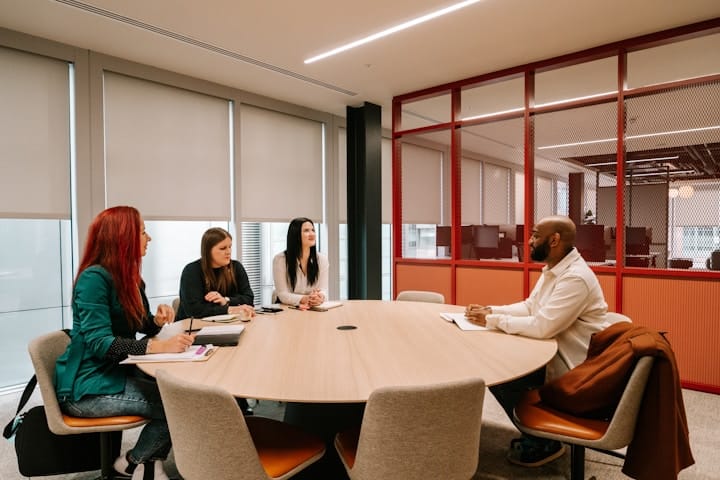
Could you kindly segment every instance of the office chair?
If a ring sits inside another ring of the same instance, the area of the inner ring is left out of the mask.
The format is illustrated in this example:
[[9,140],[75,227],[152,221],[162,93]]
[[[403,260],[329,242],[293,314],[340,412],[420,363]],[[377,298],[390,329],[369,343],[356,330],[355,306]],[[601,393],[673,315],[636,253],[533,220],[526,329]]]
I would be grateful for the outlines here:
[[[390,387],[379,388],[370,394],[361,425],[337,434],[334,443],[347,472],[352,480],[370,480],[400,478],[420,480],[441,478],[445,480],[470,479],[475,473],[478,465],[481,422],[485,385],[482,379],[477,378],[434,385]],[[437,404],[445,407],[442,414],[438,415]]]
[[430,291],[407,290],[405,291],[399,292],[396,298],[397,301],[413,301],[417,302],[438,303],[445,303],[445,299],[443,295],[439,293]]
[[56,395],[54,384],[54,376],[56,360],[66,349],[71,339],[62,331],[56,331],[41,336],[32,340],[29,345],[29,352],[43,400],[49,429],[57,435],[65,435],[100,432],[101,436],[101,479],[111,479],[119,476],[114,472],[113,465],[119,445],[113,441],[113,433],[141,426],[149,421],[143,417],[127,415],[95,418],[73,417],[62,413]]
[[612,451],[628,446],[633,438],[638,414],[645,389],[654,359],[650,356],[644,356],[639,359],[629,379],[612,418],[608,420],[589,419],[558,411],[543,404],[537,389],[529,391],[516,406],[514,413],[515,423],[519,430],[533,436],[555,440],[569,444],[571,448],[571,480],[584,480],[585,446],[617,457],[624,458],[622,454]]
[[234,397],[227,392],[217,387],[190,383],[163,370],[159,370],[156,377],[165,409],[177,467],[184,480],[225,479],[251,480],[288,479],[321,458],[325,451],[325,444],[321,439],[283,422],[263,417],[244,417]]
[[180,299],[179,297],[175,297],[172,301],[172,303],[171,305],[176,315],[177,315],[179,309],[180,303]]

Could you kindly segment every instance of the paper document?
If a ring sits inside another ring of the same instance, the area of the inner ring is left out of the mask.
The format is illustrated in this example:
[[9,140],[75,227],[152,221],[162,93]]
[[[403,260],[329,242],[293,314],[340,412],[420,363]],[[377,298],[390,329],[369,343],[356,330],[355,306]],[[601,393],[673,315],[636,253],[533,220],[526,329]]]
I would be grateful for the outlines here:
[[168,339],[185,332],[185,328],[183,322],[180,321],[169,324],[164,324],[159,332],[156,336],[157,339],[164,340]]
[[119,363],[123,364],[151,363],[154,362],[190,362],[207,360],[211,354],[215,351],[217,347],[210,345],[194,345],[184,352],[176,353],[162,353],[139,355],[130,355],[124,360]]
[[205,321],[210,321],[220,323],[226,323],[233,322],[239,320],[239,316],[234,314],[223,314],[201,318]]
[[311,307],[310,306],[310,310],[319,311],[326,311],[330,309],[338,307],[343,305],[344,304],[340,301],[325,301],[319,305]]
[[440,313],[440,316],[444,319],[449,322],[454,322],[460,329],[465,330],[488,330],[487,327],[480,326],[475,324],[471,322],[466,318],[464,313]]

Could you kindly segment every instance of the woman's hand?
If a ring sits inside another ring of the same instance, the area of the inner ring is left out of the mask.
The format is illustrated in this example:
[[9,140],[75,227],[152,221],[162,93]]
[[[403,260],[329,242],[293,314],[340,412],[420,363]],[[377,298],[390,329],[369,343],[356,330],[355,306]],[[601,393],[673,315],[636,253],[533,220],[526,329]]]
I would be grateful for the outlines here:
[[216,291],[211,291],[206,294],[204,298],[206,301],[219,304],[223,306],[228,304],[229,300],[223,295]]
[[486,326],[486,315],[491,314],[493,310],[489,307],[475,304],[471,304],[466,307],[465,316],[472,323],[484,327]]
[[240,316],[241,320],[247,321],[255,317],[256,313],[254,307],[249,305],[240,305],[236,306],[228,307],[228,313],[231,314]]
[[175,312],[171,306],[164,304],[160,304],[157,309],[154,319],[156,325],[161,327],[166,324],[169,324],[173,322],[175,318]]
[[146,353],[180,353],[186,351],[192,344],[195,338],[195,334],[181,333],[165,340],[161,340],[153,337],[148,342],[146,350]]
[[325,297],[321,290],[315,288],[307,297],[307,301],[306,303],[310,306],[316,306],[321,304],[325,301]]

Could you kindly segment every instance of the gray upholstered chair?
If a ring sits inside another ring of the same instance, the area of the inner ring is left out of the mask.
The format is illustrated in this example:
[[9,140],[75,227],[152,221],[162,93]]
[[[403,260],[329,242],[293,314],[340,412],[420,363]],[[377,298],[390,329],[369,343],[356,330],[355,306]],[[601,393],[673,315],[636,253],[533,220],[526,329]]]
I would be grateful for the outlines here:
[[445,303],[445,299],[443,295],[439,293],[430,291],[406,290],[398,293],[396,300],[401,301],[411,301],[433,303]]
[[650,356],[644,356],[639,359],[630,377],[616,409],[611,419],[606,421],[579,417],[555,410],[543,404],[539,396],[538,390],[532,390],[526,394],[515,408],[514,414],[516,426],[523,432],[534,436],[551,439],[571,444],[571,480],[580,480],[584,478],[585,447],[590,448],[618,457],[625,457],[613,451],[627,446],[633,439],[636,422],[642,399],[654,359]]
[[[468,480],[475,474],[478,465],[482,410],[486,383],[481,379],[477,378],[435,385],[391,387],[380,388],[372,392],[368,400],[361,426],[336,434],[335,446],[349,475],[352,480],[371,480],[397,478],[420,479]],[[442,413],[438,415],[437,404],[445,407]]]
[[172,301],[172,303],[171,305],[176,315],[177,315],[179,309],[180,303],[180,299],[179,297],[175,297]]
[[144,425],[148,420],[142,417],[129,415],[93,418],[73,417],[62,413],[56,395],[54,384],[54,376],[56,360],[66,349],[70,341],[68,335],[62,331],[56,331],[41,336],[32,340],[28,348],[42,397],[50,431],[58,435],[66,435],[97,432],[101,432],[101,479],[115,478],[115,473],[112,464],[115,459],[119,445],[118,441],[113,441],[113,433]]
[[190,383],[163,370],[158,370],[157,378],[170,431],[176,465],[184,480],[224,479],[253,480],[288,479],[322,457],[325,451],[325,444],[321,439],[286,423],[263,417],[244,417],[234,397],[227,392],[216,387]]

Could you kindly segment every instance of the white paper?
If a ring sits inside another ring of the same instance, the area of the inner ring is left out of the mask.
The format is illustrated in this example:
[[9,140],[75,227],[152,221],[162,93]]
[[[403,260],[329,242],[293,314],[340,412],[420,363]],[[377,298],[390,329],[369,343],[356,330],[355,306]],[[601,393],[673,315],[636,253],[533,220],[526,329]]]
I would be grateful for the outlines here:
[[180,321],[178,322],[174,322],[170,324],[164,324],[160,331],[155,337],[160,340],[164,340],[168,339],[185,332],[184,322]]
[[222,314],[220,315],[211,316],[202,318],[202,320],[223,323],[232,322],[238,320],[239,316],[235,314]]
[[440,316],[447,321],[455,323],[460,329],[465,330],[488,330],[488,328],[474,324],[467,319],[464,313],[441,313]]
[[198,336],[203,335],[232,334],[240,333],[244,330],[245,326],[243,325],[214,325],[212,326],[206,326],[201,328],[197,333]]
[[325,301],[319,305],[312,307],[311,306],[311,310],[322,311],[326,311],[330,309],[338,307],[343,305],[342,301]]
[[215,347],[212,345],[193,345],[184,352],[176,353],[160,353],[141,355],[130,355],[124,360],[119,363],[124,364],[147,363],[158,362],[167,362],[180,361],[184,362],[191,361],[202,361]]

